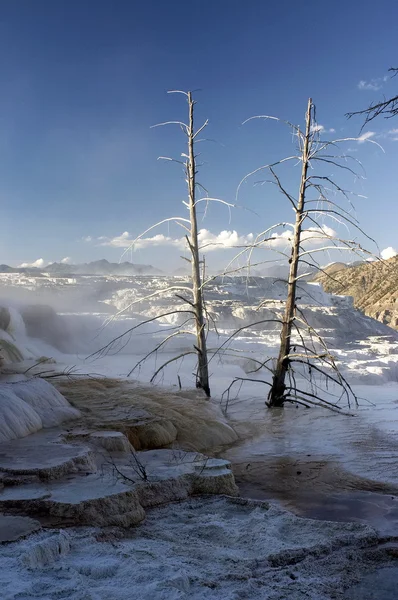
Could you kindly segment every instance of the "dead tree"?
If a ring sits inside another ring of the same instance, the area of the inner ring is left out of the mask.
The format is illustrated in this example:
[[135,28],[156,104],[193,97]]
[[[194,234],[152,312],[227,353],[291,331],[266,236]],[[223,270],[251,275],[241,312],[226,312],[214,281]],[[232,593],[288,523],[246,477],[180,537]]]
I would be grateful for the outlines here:
[[[362,127],[362,129],[368,123],[380,115],[382,115],[386,118],[391,118],[398,115],[398,94],[388,99],[385,99],[379,102],[370,104],[368,108],[358,111],[348,113],[345,115],[349,118],[359,115],[366,117]],[[389,71],[393,72],[393,78],[398,72],[398,68],[390,68]]]
[[[326,141],[321,139],[322,128],[317,125],[315,117],[315,106],[310,98],[307,107],[304,131],[287,121],[283,121],[292,131],[298,143],[298,154],[261,167],[244,177],[238,187],[238,193],[243,182],[253,175],[264,170],[268,171],[272,178],[260,183],[272,183],[291,205],[295,216],[292,224],[280,223],[259,234],[252,244],[243,248],[238,256],[248,252],[250,261],[255,250],[267,248],[271,249],[275,238],[272,233],[281,225],[290,227],[292,233],[289,237],[290,253],[278,252],[288,258],[289,268],[286,303],[282,312],[274,315],[281,320],[280,347],[274,364],[271,381],[257,380],[269,386],[267,405],[271,407],[282,407],[285,402],[293,402],[307,406],[320,404],[332,408],[339,408],[338,403],[344,397],[349,404],[357,399],[351,387],[342,374],[324,339],[316,332],[299,306],[297,293],[302,279],[310,275],[312,269],[322,270],[315,253],[336,250],[353,252],[362,259],[370,255],[356,240],[344,239],[325,225],[325,217],[342,226],[354,228],[368,239],[377,244],[363,232],[353,211],[351,193],[341,187],[328,174],[318,173],[317,166],[333,165],[360,178],[360,174],[349,166],[349,160],[357,160],[344,154],[333,154],[344,139]],[[290,161],[301,163],[301,173],[298,192],[296,196],[285,188],[277,172],[277,166]],[[341,389],[336,399],[330,399],[328,390],[323,395],[314,384],[314,375],[319,375],[325,382],[326,388],[333,383]],[[308,380],[310,391],[299,388],[296,382],[296,364],[302,369],[301,376]],[[348,202],[348,209],[343,208],[337,197],[344,197]],[[307,248],[311,241],[321,242],[321,247]],[[264,119],[281,120],[265,115],[249,119]],[[241,385],[245,378],[237,378],[231,385],[237,382]],[[299,268],[304,265],[310,272],[300,272]],[[229,398],[230,386],[227,391]]]
[[196,158],[194,150],[195,137],[204,127],[200,128],[195,134],[194,125],[194,107],[195,103],[192,97],[192,93],[188,92],[187,96],[189,109],[189,125],[187,129],[188,145],[188,156],[185,167],[186,171],[188,188],[188,199],[190,218],[190,235],[187,239],[191,255],[192,283],[193,302],[192,306],[195,314],[196,342],[197,357],[198,363],[197,378],[196,387],[203,389],[207,396],[210,397],[207,349],[204,310],[203,291],[200,267],[198,232],[196,202]]
[[296,215],[295,219],[293,239],[290,262],[290,271],[287,286],[287,298],[281,333],[281,343],[278,357],[273,376],[272,386],[269,393],[269,402],[270,406],[279,406],[283,405],[286,389],[285,381],[287,372],[289,367],[289,357],[291,352],[293,323],[295,315],[297,280],[300,253],[301,237],[301,233],[305,216],[305,197],[310,151],[311,121],[312,100],[311,97],[308,102],[306,117],[306,122],[303,147],[302,152],[302,170],[298,200],[295,210]]
[[183,153],[184,161],[168,157],[159,157],[159,159],[175,162],[183,166],[188,190],[188,201],[182,201],[189,212],[189,219],[180,216],[167,218],[153,225],[136,238],[126,250],[124,254],[133,249],[137,242],[153,229],[165,223],[174,223],[185,229],[186,233],[185,238],[190,254],[190,259],[185,258],[191,263],[191,271],[192,283],[191,287],[183,285],[172,286],[133,302],[114,316],[119,316],[138,302],[142,302],[162,293],[174,291],[177,298],[185,303],[186,307],[160,314],[153,318],[144,320],[110,342],[91,356],[98,356],[114,350],[118,351],[132,333],[143,325],[174,314],[183,314],[187,316],[182,326],[174,328],[174,332],[167,336],[152,350],[134,366],[129,375],[133,373],[143,362],[163,348],[167,342],[179,335],[193,334],[189,329],[182,329],[183,325],[194,322],[195,335],[196,339],[192,350],[184,352],[164,362],[155,372],[151,381],[168,365],[189,355],[196,354],[197,358],[196,381],[196,387],[201,389],[210,397],[207,339],[207,335],[211,318],[206,309],[203,292],[205,284],[201,272],[202,264],[204,273],[204,261],[200,259],[200,251],[198,226],[197,221],[197,205],[202,202],[210,203],[215,202],[221,203],[229,207],[234,206],[218,198],[204,197],[197,197],[198,188],[206,189],[197,180],[197,156],[195,152],[196,143],[205,140],[197,138],[208,124],[207,120],[195,131],[194,116],[195,103],[191,93],[178,90],[167,92],[183,94],[187,98],[188,106],[188,123],[177,121],[168,121],[152,127],[157,127],[171,124],[180,126],[187,139],[187,154]]

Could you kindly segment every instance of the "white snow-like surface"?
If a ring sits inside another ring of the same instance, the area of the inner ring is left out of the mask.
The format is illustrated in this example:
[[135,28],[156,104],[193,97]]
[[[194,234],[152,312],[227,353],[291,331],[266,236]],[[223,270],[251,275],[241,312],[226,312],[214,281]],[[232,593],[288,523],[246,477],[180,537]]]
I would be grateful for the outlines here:
[[[60,600],[155,600],[234,600],[257,598],[261,600],[324,600],[345,598],[343,588],[360,579],[365,571],[360,548],[374,539],[374,533],[362,526],[303,520],[276,508],[267,511],[258,504],[239,505],[223,498],[214,500],[192,500],[149,512],[145,524],[121,534],[119,530],[70,529],[66,534],[53,531],[40,532],[26,540],[0,547],[0,596],[6,600]],[[290,482],[283,469],[291,461],[294,474],[306,468],[305,460],[340,467],[350,475],[396,486],[398,481],[398,333],[352,309],[352,299],[325,294],[318,285],[303,284],[300,301],[307,319],[325,337],[343,372],[361,399],[354,418],[315,408],[308,410],[288,406],[282,411],[268,411],[263,407],[267,389],[260,383],[248,382],[230,394],[228,414],[245,439],[224,452],[224,456],[245,470],[259,467],[259,483],[266,488],[267,478]],[[162,295],[152,295],[173,285],[187,285],[185,279],[158,277],[78,277],[72,279],[2,275],[2,305],[13,308],[10,328],[0,334],[19,348],[29,368],[42,355],[57,360],[57,370],[75,365],[80,373],[123,377],[179,323],[185,323],[186,314],[168,315],[134,331],[100,357],[85,358],[141,321],[180,307],[173,289]],[[221,401],[222,394],[235,377],[270,378],[268,373],[251,374],[257,361],[278,354],[279,325],[271,322],[250,326],[253,321],[270,319],[283,308],[285,285],[270,278],[238,279],[226,278],[215,280],[206,293],[207,306],[216,321],[219,334],[209,334],[209,348],[219,347],[237,328],[243,328],[210,363],[213,402]],[[21,437],[62,419],[68,408],[59,397],[44,386],[26,394],[27,383],[0,383],[0,441]],[[193,337],[185,334],[174,339],[133,373],[134,377],[148,383],[155,369],[176,354],[192,349]],[[172,364],[156,381],[176,389],[179,375],[183,388],[192,388],[195,363],[192,355]],[[24,305],[48,304],[58,312],[49,320],[44,313],[36,319],[35,336],[30,335],[22,317]],[[304,371],[297,376],[298,385],[307,385]],[[192,330],[192,323],[186,322],[183,329]],[[315,490],[308,478],[310,495]],[[275,463],[276,472],[267,467]]]
[[[169,314],[143,326],[124,337],[109,350],[104,360],[84,362],[84,358],[143,321],[177,309],[181,311],[186,307],[175,297],[179,286],[187,286],[188,279],[146,276],[126,278],[108,277],[78,277],[72,280],[45,277],[35,278],[2,274],[0,278],[4,306],[11,306],[12,320],[8,331],[25,358],[48,356],[60,363],[78,365],[82,370],[123,376],[147,353],[179,324],[184,323],[184,329],[193,332],[193,324],[187,313]],[[398,335],[379,322],[365,317],[353,309],[351,298],[327,295],[318,284],[302,283],[300,287],[300,303],[312,326],[324,336],[341,361],[343,370],[356,371],[350,374],[361,383],[379,384],[385,381],[397,381]],[[227,346],[222,356],[222,365],[236,364],[234,376],[244,375],[246,360],[232,357],[230,350],[234,348],[241,354],[263,359],[264,355],[276,355],[279,336],[279,323],[268,321],[252,326],[252,322],[273,319],[281,312],[286,292],[285,283],[271,278],[235,278],[225,277],[217,279],[208,286],[206,293],[207,307],[216,322],[219,335],[212,333],[209,337],[209,348],[216,348],[238,328],[244,328]],[[176,353],[192,349],[193,336],[180,334],[172,339],[145,365],[134,376],[146,381],[153,373],[154,365]],[[59,314],[38,313],[33,338],[28,333],[20,314],[24,305],[47,304],[55,309]],[[177,370],[184,376],[189,373],[190,382],[194,358],[188,357],[169,368],[158,381],[173,385],[177,382]],[[216,385],[218,373],[213,368]]]
[[70,537],[67,532],[60,531],[51,535],[39,534],[31,538],[25,545],[26,550],[22,551],[21,561],[29,570],[43,568],[64,557],[70,550]]
[[72,407],[57,389],[46,380],[39,378],[32,378],[32,379],[11,384],[13,392],[20,398],[35,410],[40,417],[44,427],[54,427],[69,419],[77,418],[80,414],[78,410]]
[[6,387],[4,384],[0,386],[0,442],[5,442],[14,439],[21,438],[38,431],[42,428],[42,421],[36,411],[14,393],[8,384]]
[[[0,547],[0,584],[3,600],[36,598],[51,600],[66,598],[70,600],[178,600],[188,598],[195,600],[231,600],[255,598],[261,600],[309,599],[313,600],[341,598],[344,586],[353,582],[364,569],[360,549],[374,543],[376,537],[371,528],[356,524],[341,524],[300,519],[275,507],[268,508],[260,503],[250,502],[246,504],[223,498],[211,499],[195,499],[150,511],[145,522],[137,528],[122,532],[118,530],[72,529],[65,533],[46,532],[33,535],[27,540]],[[355,559],[350,562],[351,573],[345,569],[349,555],[354,553]]]
[[80,413],[70,405],[64,397],[48,382],[42,379],[34,378],[14,383],[0,382],[0,442],[21,438],[38,431],[44,427],[52,427],[60,424],[66,420],[76,418]]
[[[338,459],[362,476],[367,473],[377,480],[392,483],[397,480],[398,444],[398,334],[381,323],[366,317],[353,308],[351,299],[324,293],[319,285],[303,283],[300,287],[300,303],[309,322],[326,340],[342,372],[360,398],[359,409],[351,407],[356,416],[355,420],[314,408],[309,411],[287,407],[282,417],[271,416],[263,407],[268,389],[262,383],[250,382],[235,386],[230,395],[228,414],[237,423],[247,425],[248,443],[230,451],[236,459],[249,462],[255,455],[260,457],[277,452],[310,454],[330,460]],[[77,372],[123,377],[166,336],[174,332],[176,324],[186,321],[187,314],[170,315],[136,329],[98,357],[86,358],[117,336],[147,319],[183,307],[175,296],[175,286],[186,286],[189,279],[153,276],[117,277],[36,278],[1,275],[3,304],[13,306],[22,313],[23,305],[48,304],[59,312],[51,317],[51,327],[45,313],[37,317],[36,338],[30,337],[14,312],[11,329],[17,346],[30,349],[30,356],[40,357],[44,354],[57,360],[56,368],[61,370],[75,364]],[[279,324],[274,322],[251,323],[274,318],[282,310],[286,289],[285,284],[272,278],[224,278],[215,279],[206,291],[206,304],[217,324],[218,334],[210,333],[208,341],[210,349],[225,343],[235,330],[242,328],[210,362],[212,397],[218,403],[235,376],[271,380],[268,371],[253,372],[259,361],[278,355]],[[175,337],[132,372],[132,377],[148,383],[157,367],[177,354],[192,350],[194,337],[184,334]],[[183,388],[190,389],[194,386],[195,358],[192,354],[173,363],[159,374],[155,383],[176,388],[180,380]],[[298,370],[297,384],[308,389],[307,372]],[[183,328],[192,331],[192,322],[187,322]],[[329,386],[330,395],[338,391]]]

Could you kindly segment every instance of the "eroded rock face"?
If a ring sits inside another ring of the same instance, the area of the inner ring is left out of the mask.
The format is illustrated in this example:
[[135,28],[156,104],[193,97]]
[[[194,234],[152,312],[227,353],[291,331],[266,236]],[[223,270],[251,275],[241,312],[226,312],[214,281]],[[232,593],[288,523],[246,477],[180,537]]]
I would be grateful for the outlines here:
[[[76,419],[68,427],[64,425],[40,431],[19,439],[9,439],[0,444],[0,509],[15,514],[34,516],[57,526],[85,525],[126,527],[140,523],[145,518],[145,509],[175,501],[181,501],[198,494],[218,494],[237,495],[238,491],[228,461],[221,459],[209,459],[202,454],[175,449],[137,450],[144,448],[169,445],[182,435],[186,435],[195,424],[195,414],[184,417],[184,402],[175,396],[169,412],[176,425],[169,419],[148,412],[139,405],[140,396],[136,389],[116,387],[123,399],[116,403],[111,399],[97,403],[89,396],[86,415],[70,407],[65,398],[48,383],[38,379],[4,385],[7,391],[14,390],[13,398],[25,403],[29,409],[39,411],[43,424],[48,426],[62,422],[65,410],[70,410]],[[209,429],[209,435],[220,441],[224,439],[223,431],[235,433],[223,421],[218,428],[214,412],[204,403],[202,422],[197,423],[201,433]],[[92,382],[89,381],[78,387],[79,397],[86,396]],[[150,398],[150,407],[160,410],[161,405]],[[101,383],[106,391],[109,384]]]
[[70,442],[77,441],[82,442],[86,441],[92,444],[99,449],[111,453],[117,452],[128,453],[135,452],[133,447],[124,434],[118,431],[109,431],[105,430],[99,431],[92,431],[85,429],[77,429],[70,432],[64,436],[65,440]]
[[[19,467],[20,485],[6,486],[0,493],[0,509],[25,515],[38,516],[58,525],[120,526],[125,527],[138,524],[145,518],[145,509],[171,502],[184,500],[195,494],[218,494],[237,495],[238,491],[228,461],[221,459],[209,459],[201,454],[170,450],[157,450],[129,454],[116,451],[112,454],[97,454],[97,472],[86,472],[87,464],[87,450],[80,446],[68,446],[64,444],[53,444],[51,450],[52,458],[40,456],[38,450],[29,463]],[[4,469],[4,461],[16,473],[16,465],[8,464],[11,459],[12,449],[0,465],[0,469],[10,474],[10,469]],[[36,481],[24,481],[22,475],[38,477]],[[48,444],[41,449],[48,454]],[[74,460],[68,459],[68,454],[74,454]],[[64,453],[64,462],[59,461]]]
[[336,294],[352,296],[354,300],[354,306],[367,315],[389,326],[394,329],[398,329],[398,257],[394,257],[388,260],[369,262],[351,267],[344,265],[334,270],[332,265],[316,277],[316,281],[320,282],[326,292]]
[[[68,402],[58,391],[54,386],[44,379],[38,378],[32,378],[28,380],[16,382],[9,385],[8,389],[34,409],[41,419],[44,428],[54,427],[66,421],[78,418],[81,414],[78,410],[70,406]],[[6,389],[7,383],[0,387],[0,391]]]
[[124,433],[136,450],[146,450],[177,445],[189,451],[205,452],[214,447],[231,444],[238,440],[238,435],[227,421],[219,406],[204,399],[200,395],[194,397],[179,395],[167,390],[153,386],[145,386],[118,380],[101,379],[57,380],[56,385],[63,395],[75,407],[79,409],[82,415],[80,422],[90,429],[113,429]]
[[167,446],[173,443],[177,437],[177,429],[170,420],[149,416],[149,418],[138,422],[131,422],[125,425],[120,424],[130,442],[136,450],[147,450],[159,448]]
[[81,413],[76,409],[71,407],[67,401],[49,382],[39,378],[32,378],[21,381],[0,383],[0,443],[2,443],[27,436],[44,428],[57,426],[65,421],[79,417]]
[[0,443],[5,443],[11,440],[25,437],[38,431],[43,427],[42,421],[36,411],[13,392],[10,386],[0,386]]
[[69,474],[80,471],[87,472],[95,472],[97,468],[94,457],[94,453],[90,447],[83,445],[73,445],[57,443],[58,434],[51,431],[47,432],[42,431],[37,434],[9,442],[0,444],[0,472],[9,475],[35,477],[40,480],[48,480],[59,479]]
[[74,478],[55,486],[44,489],[36,485],[29,485],[6,489],[0,497],[0,506],[7,510],[16,511],[20,513],[36,515],[55,525],[69,526],[74,525],[105,526],[115,526],[126,527],[140,523],[145,517],[145,512],[139,501],[136,491],[128,486],[109,478],[104,479],[96,476],[89,476],[85,478]]

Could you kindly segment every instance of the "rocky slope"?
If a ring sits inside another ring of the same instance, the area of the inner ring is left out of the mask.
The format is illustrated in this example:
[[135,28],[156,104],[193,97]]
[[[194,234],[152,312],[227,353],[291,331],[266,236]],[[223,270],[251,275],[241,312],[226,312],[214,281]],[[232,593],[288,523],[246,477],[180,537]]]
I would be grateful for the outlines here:
[[324,272],[316,276],[315,280],[321,283],[325,291],[329,293],[353,296],[355,307],[367,315],[398,330],[398,256],[385,261],[366,262],[356,266],[349,266],[342,263],[335,263],[326,268]]

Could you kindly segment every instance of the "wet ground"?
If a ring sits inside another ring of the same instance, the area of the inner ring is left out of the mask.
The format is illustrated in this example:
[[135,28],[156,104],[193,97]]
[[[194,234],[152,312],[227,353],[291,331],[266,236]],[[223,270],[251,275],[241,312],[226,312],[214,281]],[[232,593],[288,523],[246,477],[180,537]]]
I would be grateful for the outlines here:
[[390,384],[373,390],[377,395],[377,405],[365,404],[354,412],[355,416],[337,415],[323,409],[297,409],[292,406],[271,411],[265,408],[262,399],[247,399],[245,404],[237,401],[229,406],[229,415],[240,433],[242,441],[221,452],[222,456],[231,461],[238,486],[243,496],[276,502],[300,516],[316,519],[338,521],[355,521],[370,524],[384,537],[398,537],[398,406],[397,402],[398,386]]
[[[371,525],[387,540],[391,557],[398,560],[398,416],[397,387],[391,384],[374,390],[378,402],[376,406],[367,403],[354,412],[355,418],[316,409],[302,410],[291,406],[275,411],[266,410],[261,399],[247,399],[246,405],[236,402],[231,404],[230,415],[241,434],[242,441],[219,453],[232,462],[234,474],[242,496],[255,499],[272,501],[305,518],[343,522],[359,522]],[[398,567],[392,566],[374,571],[365,576],[360,583],[348,589],[345,596],[346,600],[398,600]]]
[[314,491],[303,492],[293,497],[287,494],[269,494],[259,491],[254,484],[246,484],[237,478],[240,492],[243,496],[258,499],[273,501],[290,510],[300,516],[308,518],[341,522],[360,522],[372,525],[384,537],[398,537],[398,496],[362,491],[338,492],[327,494],[318,493]]
[[346,600],[397,600],[398,596],[398,567],[392,567],[390,568],[384,568],[375,573],[365,576],[361,583],[348,590],[346,594]]

